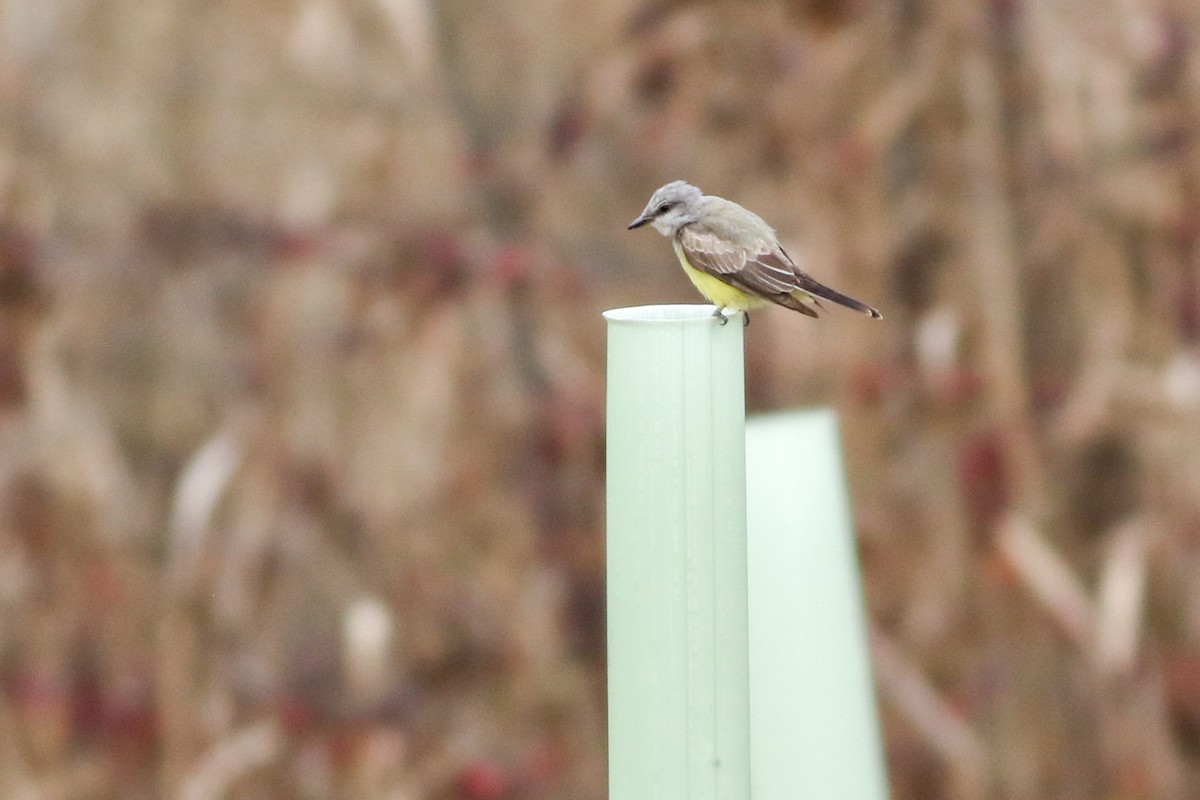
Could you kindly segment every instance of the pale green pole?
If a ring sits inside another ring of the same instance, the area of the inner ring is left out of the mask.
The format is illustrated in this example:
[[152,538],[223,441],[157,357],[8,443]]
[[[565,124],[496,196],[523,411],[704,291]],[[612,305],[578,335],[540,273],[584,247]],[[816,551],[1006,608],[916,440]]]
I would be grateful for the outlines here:
[[782,413],[753,418],[747,425],[747,457],[750,606],[751,735],[753,739],[754,800],[884,800],[888,793],[870,666],[858,568],[835,414],[829,410]]
[[733,316],[724,326],[712,317],[713,307],[684,305],[628,308],[608,311],[607,458],[607,559],[609,738],[609,797],[613,800],[749,800],[749,779],[744,390],[742,316]]

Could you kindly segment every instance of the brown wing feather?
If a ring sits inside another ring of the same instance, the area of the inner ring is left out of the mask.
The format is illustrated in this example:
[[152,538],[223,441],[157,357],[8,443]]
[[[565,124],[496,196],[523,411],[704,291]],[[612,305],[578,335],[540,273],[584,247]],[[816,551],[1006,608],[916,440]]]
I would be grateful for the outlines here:
[[721,280],[751,293],[777,302],[775,295],[787,295],[798,287],[795,281],[795,268],[785,254],[773,251],[767,246],[755,249],[735,245],[717,235],[688,226],[680,232],[680,244],[693,267]]
[[820,317],[816,308],[820,305],[814,298],[811,302],[807,302],[792,294],[778,294],[770,297],[769,299],[781,306],[797,311],[805,315],[816,318]]
[[713,233],[689,225],[679,232],[681,246],[692,266],[734,287],[813,317],[818,316],[813,304],[793,293],[802,292],[815,298],[823,298],[877,318],[881,316],[877,310],[818,282],[798,268],[787,253],[776,244],[763,241],[757,248],[736,245]]
[[686,226],[680,233],[680,242],[685,254],[692,266],[738,289],[815,318],[819,316],[814,304],[793,294],[799,287],[796,281],[797,269],[786,254],[772,249],[765,243],[759,249],[740,247],[717,235]]

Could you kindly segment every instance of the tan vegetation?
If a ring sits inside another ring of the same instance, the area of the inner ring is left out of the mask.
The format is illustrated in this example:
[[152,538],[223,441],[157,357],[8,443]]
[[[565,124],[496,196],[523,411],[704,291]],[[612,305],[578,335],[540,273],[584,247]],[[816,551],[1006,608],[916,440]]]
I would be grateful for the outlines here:
[[760,312],[748,332],[748,402],[755,409],[833,402],[842,414],[895,799],[1183,800],[1200,794],[1200,99],[1200,9],[1182,0],[614,0],[581,4],[561,0],[221,0],[0,0],[0,798],[604,798],[602,308],[696,299],[662,239],[623,230],[659,183],[681,177],[763,213],[814,275],[884,310],[881,324],[835,312],[816,322],[775,310]]

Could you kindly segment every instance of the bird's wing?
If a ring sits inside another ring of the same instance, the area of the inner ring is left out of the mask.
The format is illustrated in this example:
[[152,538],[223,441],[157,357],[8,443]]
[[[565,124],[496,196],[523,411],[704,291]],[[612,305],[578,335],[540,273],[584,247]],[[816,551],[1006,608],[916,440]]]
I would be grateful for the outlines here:
[[772,237],[742,237],[738,243],[702,227],[687,225],[680,230],[679,239],[685,255],[693,267],[735,287],[810,316],[818,316],[812,304],[818,298],[828,300],[877,318],[882,317],[877,310],[870,306],[820,283],[802,271]]
[[790,259],[779,248],[764,240],[754,240],[750,245],[738,244],[707,230],[689,224],[679,232],[680,243],[689,262],[694,268],[752,293],[769,298],[775,295],[787,294],[801,287],[797,282],[796,270]]

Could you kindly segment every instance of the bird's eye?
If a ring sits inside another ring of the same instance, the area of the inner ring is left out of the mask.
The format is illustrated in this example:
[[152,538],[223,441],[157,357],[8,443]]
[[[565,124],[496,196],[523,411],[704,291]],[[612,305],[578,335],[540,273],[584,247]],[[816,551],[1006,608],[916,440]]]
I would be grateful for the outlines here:
[[657,210],[657,213],[662,214],[667,212],[671,207],[671,203],[661,203]]

